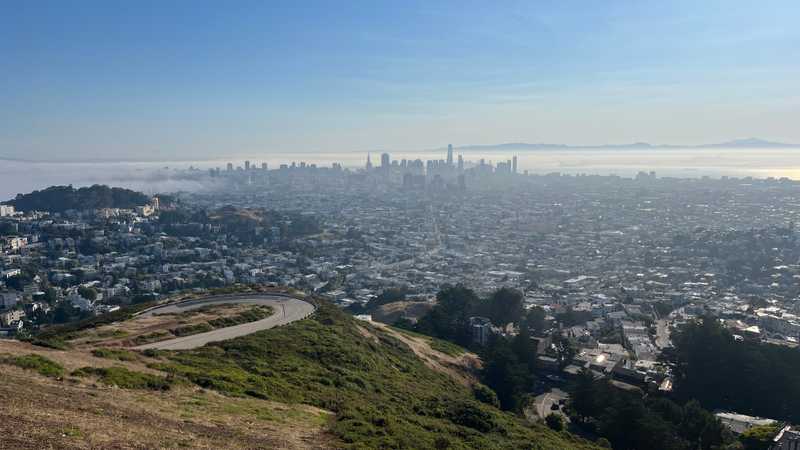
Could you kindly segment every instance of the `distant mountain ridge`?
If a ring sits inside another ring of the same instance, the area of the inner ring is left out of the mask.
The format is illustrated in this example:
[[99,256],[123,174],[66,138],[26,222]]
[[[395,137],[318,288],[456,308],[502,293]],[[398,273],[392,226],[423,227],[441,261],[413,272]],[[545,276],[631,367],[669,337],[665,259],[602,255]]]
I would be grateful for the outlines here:
[[[627,144],[619,144],[575,145],[552,143],[533,143],[517,142],[494,144],[473,144],[454,146],[454,150],[463,152],[478,151],[531,151],[540,150],[544,151],[563,150],[608,150],[683,149],[800,149],[800,144],[775,142],[752,137],[743,139],[738,139],[721,143],[686,145],[662,144],[652,144],[645,142],[638,142]],[[180,163],[190,163],[198,161],[218,161],[234,159],[242,160],[263,157],[263,153],[244,155],[239,154],[224,156],[215,155],[201,156],[197,158],[175,157],[160,159],[122,157],[116,158],[77,158],[72,156],[68,159],[49,158],[45,159],[0,156],[0,162],[37,164],[44,163],[147,163],[159,162],[169,166]],[[372,153],[379,154],[385,151],[398,151],[399,149],[392,150],[388,147],[367,149],[361,148],[331,151],[318,151],[311,149],[293,150],[293,153],[307,155],[337,153]],[[447,147],[406,149],[401,150],[408,153],[421,152],[437,152],[446,151]]]
[[[628,144],[579,145],[556,144],[550,143],[525,143],[521,142],[483,145],[474,145],[454,146],[454,150],[469,151],[490,151],[513,150],[560,150],[583,149],[690,149],[727,148],[731,149],[738,148],[764,149],[769,148],[795,148],[800,149],[800,144],[796,144],[773,142],[757,138],[746,138],[721,143],[711,144],[687,145],[653,144],[645,142],[639,142]],[[442,150],[446,148],[442,147],[434,150]]]
[[719,147],[730,148],[799,148],[800,145],[796,144],[782,143],[772,142],[756,138],[749,138],[745,139],[734,140],[725,143],[717,144],[701,145],[697,147],[715,148]]

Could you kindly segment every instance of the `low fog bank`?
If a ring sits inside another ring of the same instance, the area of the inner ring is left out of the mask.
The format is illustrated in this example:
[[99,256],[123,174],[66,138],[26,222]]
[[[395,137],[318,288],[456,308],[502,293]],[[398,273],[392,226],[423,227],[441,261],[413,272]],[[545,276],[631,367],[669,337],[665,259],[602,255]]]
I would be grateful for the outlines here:
[[[765,178],[770,177],[800,179],[800,149],[747,149],[725,148],[704,149],[582,150],[513,151],[464,151],[464,159],[474,164],[483,159],[487,163],[494,164],[517,156],[520,170],[538,174],[552,173],[614,175],[633,177],[640,171],[656,171],[658,175],[687,178],[728,176]],[[283,164],[306,162],[328,167],[335,161],[349,168],[364,167],[368,152],[351,152],[346,153],[275,153],[209,161],[185,162],[79,162],[73,163],[31,162],[0,160],[0,201],[12,198],[18,193],[24,193],[54,185],[72,185],[77,187],[95,184],[106,184],[134,189],[148,194],[180,191],[195,192],[219,187],[215,181],[207,177],[191,177],[186,172],[191,165],[200,170],[216,167],[225,170],[228,160],[235,166],[243,166],[246,158],[257,168],[266,162],[272,170]],[[420,152],[396,152],[387,150],[393,160],[408,159],[445,159],[445,152],[430,151]],[[372,164],[379,164],[382,151],[370,152]]]
[[25,193],[55,185],[71,185],[78,187],[100,184],[129,188],[148,194],[182,191],[194,192],[216,188],[213,180],[201,181],[189,179],[185,171],[189,164],[173,167],[155,163],[38,163],[11,161],[1,161],[0,166],[0,201],[8,200],[20,193]]

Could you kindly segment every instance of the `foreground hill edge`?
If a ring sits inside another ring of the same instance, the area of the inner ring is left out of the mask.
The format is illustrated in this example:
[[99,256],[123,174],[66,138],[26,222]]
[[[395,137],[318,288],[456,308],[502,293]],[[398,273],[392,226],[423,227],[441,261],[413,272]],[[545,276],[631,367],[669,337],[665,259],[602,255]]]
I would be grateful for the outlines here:
[[[296,442],[273,441],[281,448],[533,448],[541,449],[596,448],[590,443],[567,433],[557,433],[539,424],[527,424],[520,418],[478,401],[464,379],[431,368],[391,331],[359,322],[323,301],[312,318],[274,329],[188,351],[176,352],[159,351],[142,353],[136,366],[128,368],[130,373],[147,372],[163,381],[146,380],[128,389],[151,389],[136,395],[158,397],[168,412],[171,403],[190,394],[200,404],[216,404],[218,408],[209,408],[210,421],[218,411],[221,419],[233,409],[250,410],[240,404],[262,404],[294,412],[298,423],[291,427],[301,435],[304,427],[322,426]],[[97,384],[79,387],[103,395],[102,389],[109,376],[120,377],[120,373],[106,370],[75,370],[62,382],[62,389],[69,390],[77,374]],[[31,347],[57,361],[75,350],[59,351]],[[14,377],[42,378],[0,363],[0,371],[14,370]],[[91,440],[91,429],[80,433],[82,439],[71,438],[78,448],[77,442]],[[111,365],[124,367],[131,363],[116,361]],[[262,411],[259,420],[272,419]],[[320,413],[309,413],[303,404]],[[202,414],[205,408],[197,407],[195,413]],[[46,411],[46,403],[36,406]],[[122,379],[131,378],[122,371]]]

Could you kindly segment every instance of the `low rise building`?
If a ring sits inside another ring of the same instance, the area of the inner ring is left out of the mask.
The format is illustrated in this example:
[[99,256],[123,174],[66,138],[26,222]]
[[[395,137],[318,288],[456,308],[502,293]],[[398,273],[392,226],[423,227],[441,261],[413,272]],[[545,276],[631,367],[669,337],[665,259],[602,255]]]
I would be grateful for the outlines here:
[[474,317],[470,317],[469,321],[473,342],[483,345],[487,344],[494,331],[490,318],[476,316]]
[[740,434],[755,426],[762,426],[773,425],[778,422],[774,420],[751,416],[730,412],[719,412],[714,415],[727,427],[736,434]]
[[16,304],[20,302],[21,298],[21,294],[17,292],[0,292],[0,309],[6,309],[13,308]]
[[800,450],[800,431],[791,426],[785,426],[773,440],[773,443],[769,450]]
[[0,326],[5,327],[10,327],[14,324],[21,321],[25,316],[24,310],[13,310],[0,313]]

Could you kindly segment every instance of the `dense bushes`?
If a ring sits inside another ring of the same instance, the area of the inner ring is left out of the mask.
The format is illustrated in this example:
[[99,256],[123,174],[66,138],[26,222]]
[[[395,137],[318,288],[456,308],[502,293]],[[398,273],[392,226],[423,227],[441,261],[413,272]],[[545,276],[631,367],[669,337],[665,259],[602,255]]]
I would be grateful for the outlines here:
[[564,419],[560,414],[551,413],[545,417],[545,422],[548,427],[556,431],[560,431],[564,429],[565,425]]
[[500,403],[497,394],[493,390],[482,384],[475,384],[472,389],[473,390],[473,394],[477,400],[492,406],[500,408]]
[[209,325],[215,328],[222,328],[257,321],[268,317],[273,314],[273,309],[268,306],[263,306],[259,305],[242,312],[233,316],[214,319],[208,321]]
[[136,353],[129,350],[118,348],[97,348],[92,351],[93,356],[101,358],[109,359],[113,359],[121,361],[135,361],[139,359],[138,355]]
[[21,368],[35,371],[44,376],[55,378],[61,378],[64,374],[64,368],[59,364],[45,357],[35,354],[31,354],[22,356],[0,355],[0,363],[14,365]]
[[781,427],[778,425],[759,425],[745,431],[739,436],[739,440],[743,445],[745,450],[769,450],[773,443],[773,439],[778,433]]
[[168,330],[175,336],[180,337],[193,335],[211,331],[215,328],[208,323],[203,322],[197,324],[187,325]]
[[168,390],[172,383],[169,379],[160,376],[139,372],[129,370],[123,367],[109,367],[105,368],[91,367],[84,367],[72,372],[73,376],[83,377],[92,376],[97,377],[99,381],[107,385],[128,389]]

